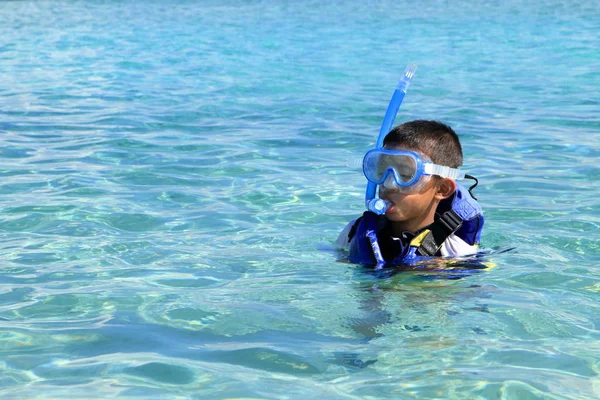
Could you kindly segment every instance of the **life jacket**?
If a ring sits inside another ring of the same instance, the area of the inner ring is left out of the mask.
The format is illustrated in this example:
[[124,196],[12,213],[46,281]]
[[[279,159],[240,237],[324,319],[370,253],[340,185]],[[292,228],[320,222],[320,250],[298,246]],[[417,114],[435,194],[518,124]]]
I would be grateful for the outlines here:
[[466,188],[457,183],[457,189],[453,195],[441,201],[436,210],[436,216],[433,223],[414,234],[405,232],[401,238],[391,238],[390,223],[386,218],[367,211],[356,222],[349,233],[350,248],[349,255],[349,262],[370,265],[377,264],[378,269],[385,265],[412,264],[423,259],[441,255],[440,249],[447,238],[453,234],[471,246],[479,244],[484,221],[481,207]]

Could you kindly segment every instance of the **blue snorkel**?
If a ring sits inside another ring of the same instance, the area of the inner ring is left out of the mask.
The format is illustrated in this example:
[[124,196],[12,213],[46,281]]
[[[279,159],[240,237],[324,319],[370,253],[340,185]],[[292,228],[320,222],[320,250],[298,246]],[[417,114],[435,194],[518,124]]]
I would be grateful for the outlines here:
[[[380,129],[379,135],[376,143],[375,148],[382,148],[385,136],[390,132],[396,116],[403,100],[409,85],[418,67],[414,64],[409,64],[405,70],[402,77],[398,83],[390,101]],[[378,215],[383,215],[392,203],[385,200],[375,197],[377,186],[375,183],[368,181],[365,196],[366,209]]]
[[[375,267],[376,270],[382,269],[386,263],[381,252],[376,234],[378,222],[375,214],[379,215],[383,215],[391,205],[391,202],[375,197],[377,186],[374,182],[368,181],[365,197],[366,209],[372,213],[365,213],[362,218],[366,228],[365,232],[368,244],[377,263]],[[375,148],[382,148],[385,137],[390,131],[398,111],[411,81],[417,68],[416,64],[409,64],[405,70],[403,75],[398,83],[388,106],[378,137]]]

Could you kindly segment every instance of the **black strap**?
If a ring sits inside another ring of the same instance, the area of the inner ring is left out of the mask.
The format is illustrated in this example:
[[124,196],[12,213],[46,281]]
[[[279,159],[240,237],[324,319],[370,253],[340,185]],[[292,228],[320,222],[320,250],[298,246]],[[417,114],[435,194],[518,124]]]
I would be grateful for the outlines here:
[[418,253],[423,256],[435,256],[446,239],[457,230],[459,229],[463,221],[453,210],[449,210],[440,217],[435,220],[429,227],[430,232],[426,235],[418,249]]
[[356,233],[356,231],[361,221],[363,217],[363,215],[356,220],[354,224],[351,228],[348,234],[348,243],[350,242],[355,235]]
[[475,182],[473,185],[469,187],[468,191],[471,196],[474,200],[478,200],[477,199],[473,194],[472,191],[478,184],[478,179],[471,175],[466,174],[465,177],[465,178],[474,180]]

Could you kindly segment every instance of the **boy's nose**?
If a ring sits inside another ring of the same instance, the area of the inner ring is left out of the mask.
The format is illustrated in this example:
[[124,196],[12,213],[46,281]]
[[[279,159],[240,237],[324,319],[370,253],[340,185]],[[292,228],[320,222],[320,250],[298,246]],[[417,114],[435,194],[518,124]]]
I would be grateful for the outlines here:
[[399,188],[394,179],[393,174],[389,173],[388,174],[385,180],[382,185],[385,189],[390,190],[398,189]]

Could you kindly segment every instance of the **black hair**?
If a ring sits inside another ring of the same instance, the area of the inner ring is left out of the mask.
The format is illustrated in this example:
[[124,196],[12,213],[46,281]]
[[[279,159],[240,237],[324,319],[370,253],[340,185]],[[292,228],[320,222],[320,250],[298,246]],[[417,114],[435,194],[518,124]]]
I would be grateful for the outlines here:
[[429,157],[433,163],[454,168],[460,167],[463,162],[463,157],[462,148],[458,137],[454,130],[447,125],[437,121],[421,120],[415,120],[398,125],[388,133],[383,142],[384,146],[398,146],[403,147],[409,150],[416,151]]

